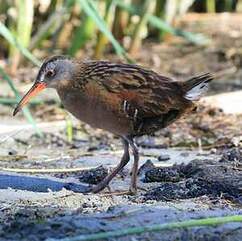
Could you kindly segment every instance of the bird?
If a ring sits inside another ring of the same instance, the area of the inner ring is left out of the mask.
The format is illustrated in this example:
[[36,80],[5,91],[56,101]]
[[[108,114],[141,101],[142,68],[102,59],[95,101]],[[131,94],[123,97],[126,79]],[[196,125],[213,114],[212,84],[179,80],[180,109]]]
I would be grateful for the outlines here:
[[63,55],[48,57],[42,64],[33,85],[20,101],[14,110],[13,115],[16,115],[19,111],[30,99],[41,91],[46,88],[54,88],[57,92],[64,107],[66,109],[78,119],[86,123],[95,128],[99,128],[108,131],[121,138],[124,151],[121,159],[118,165],[99,183],[94,186],[89,186],[84,192],[98,193],[107,187],[112,179],[121,171],[130,160],[130,150],[133,155],[133,165],[131,173],[131,180],[129,192],[133,194],[137,193],[137,177],[139,161],[139,152],[138,147],[135,142],[135,138],[145,135],[150,135],[161,129],[166,127],[184,115],[193,111],[197,107],[197,102],[208,89],[209,83],[213,78],[213,74],[207,73],[201,74],[184,81],[178,81],[169,77],[164,76],[151,70],[135,64],[119,63],[103,60],[79,60]]

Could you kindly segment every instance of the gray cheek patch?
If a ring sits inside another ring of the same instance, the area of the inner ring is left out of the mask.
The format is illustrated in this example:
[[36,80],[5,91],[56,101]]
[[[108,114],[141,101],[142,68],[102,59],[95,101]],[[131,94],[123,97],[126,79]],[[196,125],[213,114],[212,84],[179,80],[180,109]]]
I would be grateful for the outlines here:
[[44,67],[40,73],[40,77],[39,80],[40,82],[44,82],[45,78],[45,73],[46,73],[51,70],[54,70],[55,68],[56,61],[49,63],[45,66],[45,69]]

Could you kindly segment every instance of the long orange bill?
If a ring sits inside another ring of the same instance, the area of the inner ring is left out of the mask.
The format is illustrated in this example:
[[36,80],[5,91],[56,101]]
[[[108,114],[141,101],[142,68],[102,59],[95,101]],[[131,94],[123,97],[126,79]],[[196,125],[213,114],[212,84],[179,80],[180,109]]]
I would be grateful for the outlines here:
[[46,84],[45,83],[35,82],[33,86],[30,89],[24,96],[17,105],[15,109],[14,108],[13,116],[15,116],[22,108],[26,103],[28,103],[31,98],[35,96],[42,90],[46,88]]

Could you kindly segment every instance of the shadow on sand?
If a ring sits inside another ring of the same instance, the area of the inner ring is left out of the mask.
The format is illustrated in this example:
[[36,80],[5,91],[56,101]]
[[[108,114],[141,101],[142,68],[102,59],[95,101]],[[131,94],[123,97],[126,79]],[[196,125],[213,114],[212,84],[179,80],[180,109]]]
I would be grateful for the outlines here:
[[39,177],[27,175],[19,175],[17,174],[0,172],[0,189],[6,189],[10,188],[18,190],[23,190],[36,192],[40,192],[59,191],[63,189],[63,188],[76,192],[85,193],[89,187],[84,185],[75,183],[65,182],[61,180],[55,179],[57,180],[53,180],[45,177]]

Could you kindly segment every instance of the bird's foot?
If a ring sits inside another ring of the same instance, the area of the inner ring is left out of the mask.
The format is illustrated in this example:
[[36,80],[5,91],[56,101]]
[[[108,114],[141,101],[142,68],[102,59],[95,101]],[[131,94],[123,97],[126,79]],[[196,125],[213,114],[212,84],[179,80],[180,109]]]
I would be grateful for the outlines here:
[[[101,191],[107,187],[107,188],[110,186],[106,185],[107,186],[99,185],[100,184],[93,186],[89,185],[89,186],[84,185],[75,183],[66,183],[64,186],[65,189],[69,190],[74,192],[87,194],[88,193],[97,193]],[[131,186],[128,191],[117,191],[111,192],[109,188],[109,192],[103,193],[101,194],[104,195],[136,195],[138,189],[145,191],[147,190],[143,188]]]
[[138,191],[139,190],[143,191],[147,191],[148,190],[144,188],[139,186],[130,186],[129,191],[130,195],[136,195]]
[[66,183],[64,186],[65,189],[75,192],[80,193],[88,193],[92,192],[92,186],[88,186],[75,183]]
[[108,185],[101,183],[96,185],[90,185],[88,186],[80,184],[72,183],[66,183],[64,186],[65,189],[69,190],[74,192],[87,194],[90,193],[98,193],[107,187],[108,189]]
[[136,187],[130,186],[129,190],[129,194],[132,195],[136,195],[137,193],[137,187],[135,186]]

